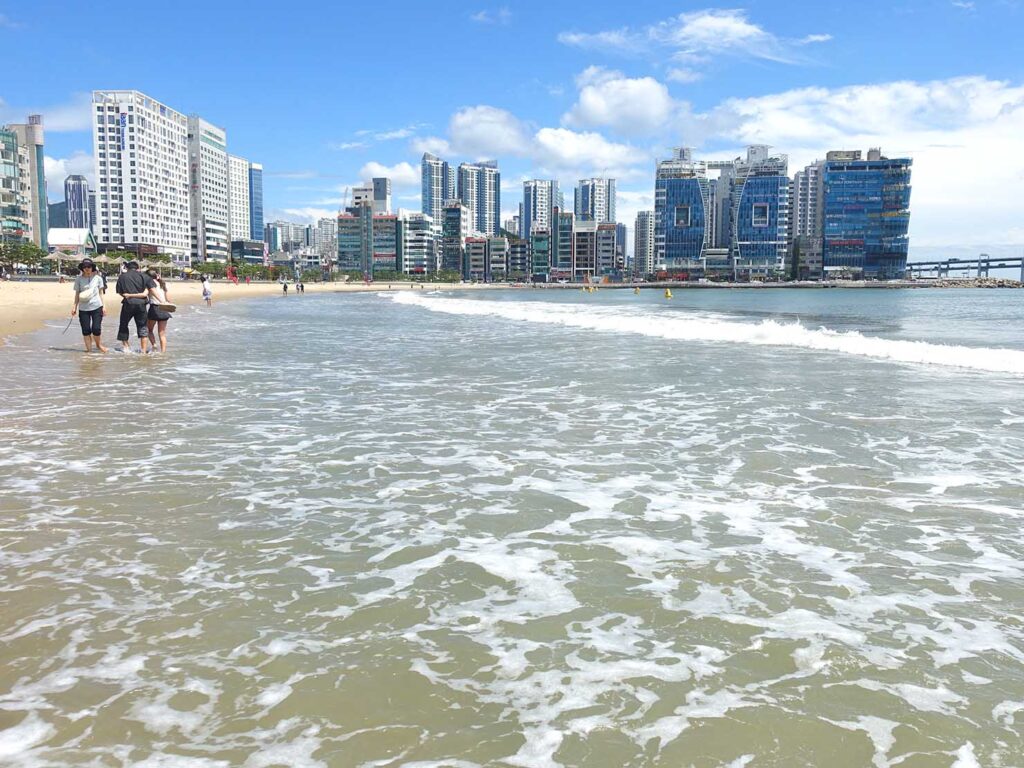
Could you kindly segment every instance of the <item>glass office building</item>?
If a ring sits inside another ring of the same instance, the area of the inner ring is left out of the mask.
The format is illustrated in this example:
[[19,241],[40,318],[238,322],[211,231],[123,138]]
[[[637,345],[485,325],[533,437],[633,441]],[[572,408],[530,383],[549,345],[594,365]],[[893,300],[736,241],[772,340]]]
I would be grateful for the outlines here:
[[871,150],[867,159],[828,159],[825,164],[823,202],[823,267],[826,273],[848,272],[869,279],[898,279],[905,275],[909,241],[908,236],[911,165],[912,159],[886,159],[876,150]]
[[708,179],[701,176],[687,178],[660,178],[656,180],[655,197],[656,201],[655,222],[656,231],[662,235],[664,265],[669,270],[702,268],[701,262],[707,243],[707,228],[710,199],[710,188]]
[[262,240],[264,234],[263,179],[263,169],[261,164],[251,163],[249,170],[249,215],[251,235],[252,240]]
[[787,175],[774,174],[758,175],[754,173],[743,181],[736,210],[736,225],[735,272],[747,276],[767,276],[780,272],[784,266],[788,244],[789,218],[789,179]]

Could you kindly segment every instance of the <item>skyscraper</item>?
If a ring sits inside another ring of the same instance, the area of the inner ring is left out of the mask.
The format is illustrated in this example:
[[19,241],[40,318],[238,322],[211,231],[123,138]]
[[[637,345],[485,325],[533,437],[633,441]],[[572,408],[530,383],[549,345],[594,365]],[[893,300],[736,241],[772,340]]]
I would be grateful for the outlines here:
[[249,239],[252,231],[250,216],[250,197],[249,180],[250,164],[246,158],[228,154],[228,181],[229,241]]
[[825,273],[846,270],[859,274],[868,279],[891,279],[904,277],[909,243],[908,237],[911,166],[912,159],[888,159],[877,149],[871,149],[866,160],[846,159],[851,153],[828,152],[823,175],[823,260]]
[[581,179],[575,191],[574,209],[577,219],[595,221],[599,223],[616,223],[616,179],[604,178]]
[[421,212],[412,212],[400,209],[398,219],[398,242],[399,250],[397,264],[397,271],[409,275],[427,275],[437,272],[437,252],[436,247],[437,239],[434,234],[434,226],[429,216]]
[[447,162],[430,153],[424,153],[421,163],[421,209],[424,214],[430,216],[435,225],[439,226],[442,219],[442,210],[446,201],[457,197],[456,182],[456,176]]
[[264,229],[263,188],[263,168],[261,164],[250,163],[249,174],[249,197],[250,211],[249,215],[251,231],[249,236],[254,240],[262,240]]
[[193,114],[188,119],[188,133],[191,251],[192,258],[200,262],[213,261],[227,261],[230,250],[229,225],[228,161],[226,131]]
[[446,202],[442,210],[441,239],[441,249],[440,258],[442,270],[462,272],[464,251],[467,237],[472,233],[471,212],[460,200],[454,199]]
[[66,214],[67,218],[67,227],[71,228],[88,229],[92,226],[89,203],[90,193],[88,182],[85,176],[79,175],[69,175],[64,182],[65,202],[67,206]]
[[16,242],[31,240],[31,187],[28,148],[19,144],[17,133],[12,129],[0,126],[0,239],[5,242],[9,241]]
[[634,238],[633,274],[637,277],[642,277],[654,273],[654,211],[639,211],[636,216]]
[[47,247],[48,215],[48,204],[45,175],[43,119],[41,115],[29,115],[27,124],[12,124],[8,126],[17,136],[18,143],[27,149],[29,181],[31,240],[45,251]]
[[704,253],[709,244],[710,233],[709,220],[711,197],[709,181],[706,174],[706,163],[694,162],[690,148],[676,148],[672,159],[657,162],[656,170],[654,225],[654,254],[655,268],[663,265],[667,270],[688,271],[702,270]]
[[458,170],[458,197],[469,210],[473,231],[486,235],[497,235],[500,221],[500,172],[496,162],[489,161],[474,164],[462,163]]
[[788,176],[788,157],[783,154],[771,154],[767,145],[753,145],[748,148],[746,157],[734,160],[735,176],[732,181],[731,202],[731,255],[735,277],[762,277],[780,274],[784,269],[789,243],[789,222],[790,180]]
[[188,121],[186,116],[137,91],[93,91],[93,140],[97,186],[97,240],[102,243],[119,244],[150,244],[171,255],[179,265],[187,264],[191,250]]
[[791,218],[791,238],[802,236],[811,237],[820,237],[822,225],[823,181],[824,162],[818,160],[795,173],[792,185],[790,210]]
[[521,208],[520,229],[519,233],[521,237],[527,238],[534,227],[538,227],[549,231],[552,226],[554,209],[563,209],[563,201],[557,180],[531,180],[523,182],[523,203]]

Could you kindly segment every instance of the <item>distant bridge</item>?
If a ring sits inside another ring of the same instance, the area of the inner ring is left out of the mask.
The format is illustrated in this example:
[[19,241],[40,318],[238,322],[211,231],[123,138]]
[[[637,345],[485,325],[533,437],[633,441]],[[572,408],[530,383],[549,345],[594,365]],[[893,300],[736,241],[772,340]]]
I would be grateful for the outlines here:
[[1024,257],[991,257],[987,254],[981,254],[975,259],[964,259],[952,258],[940,261],[907,262],[907,276],[911,278],[932,275],[940,278],[955,273],[965,273],[969,278],[973,272],[975,277],[988,277],[991,269],[1020,269],[1020,280],[1024,283]]

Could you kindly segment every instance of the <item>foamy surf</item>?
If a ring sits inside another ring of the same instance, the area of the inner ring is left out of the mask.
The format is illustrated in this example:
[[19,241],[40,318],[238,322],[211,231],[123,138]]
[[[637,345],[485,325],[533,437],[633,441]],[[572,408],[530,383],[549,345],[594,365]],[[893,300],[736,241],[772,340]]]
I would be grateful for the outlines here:
[[856,331],[841,332],[825,328],[811,329],[799,323],[784,323],[769,319],[754,323],[677,312],[667,313],[631,308],[581,306],[532,301],[506,302],[429,297],[412,293],[387,294],[395,302],[424,308],[431,311],[457,315],[498,317],[525,322],[542,323],[606,332],[621,332],[680,341],[717,342],[782,347],[840,353],[881,360],[988,372],[1024,375],[1024,351],[1001,348],[957,346],[918,341],[897,340],[866,336]]

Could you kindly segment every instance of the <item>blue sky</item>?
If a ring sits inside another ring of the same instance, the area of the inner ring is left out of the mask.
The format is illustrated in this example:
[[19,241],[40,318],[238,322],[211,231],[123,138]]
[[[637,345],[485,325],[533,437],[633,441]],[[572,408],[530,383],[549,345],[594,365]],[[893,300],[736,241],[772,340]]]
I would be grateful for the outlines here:
[[519,203],[523,178],[559,178],[567,192],[581,176],[614,174],[619,180],[619,218],[631,224],[635,210],[652,206],[653,162],[679,143],[696,147],[699,156],[733,157],[749,142],[765,142],[790,155],[790,172],[832,149],[881,145],[889,155],[911,155],[915,161],[911,235],[915,256],[1008,249],[1024,244],[1020,202],[1024,193],[1024,59],[1020,56],[1024,9],[1016,0],[895,0],[891,2],[751,2],[723,5],[652,2],[568,4],[546,2],[460,3],[175,3],[172,11],[145,3],[43,3],[0,5],[0,31],[7,75],[0,85],[0,121],[21,121],[30,110],[45,114],[52,200],[60,198],[66,172],[91,172],[88,97],[93,88],[137,88],[186,113],[197,113],[228,130],[229,150],[264,164],[267,217],[306,218],[335,213],[345,187],[382,172],[394,178],[396,205],[419,208],[418,159],[426,147],[452,160],[498,158],[503,174],[503,207],[508,213]]

